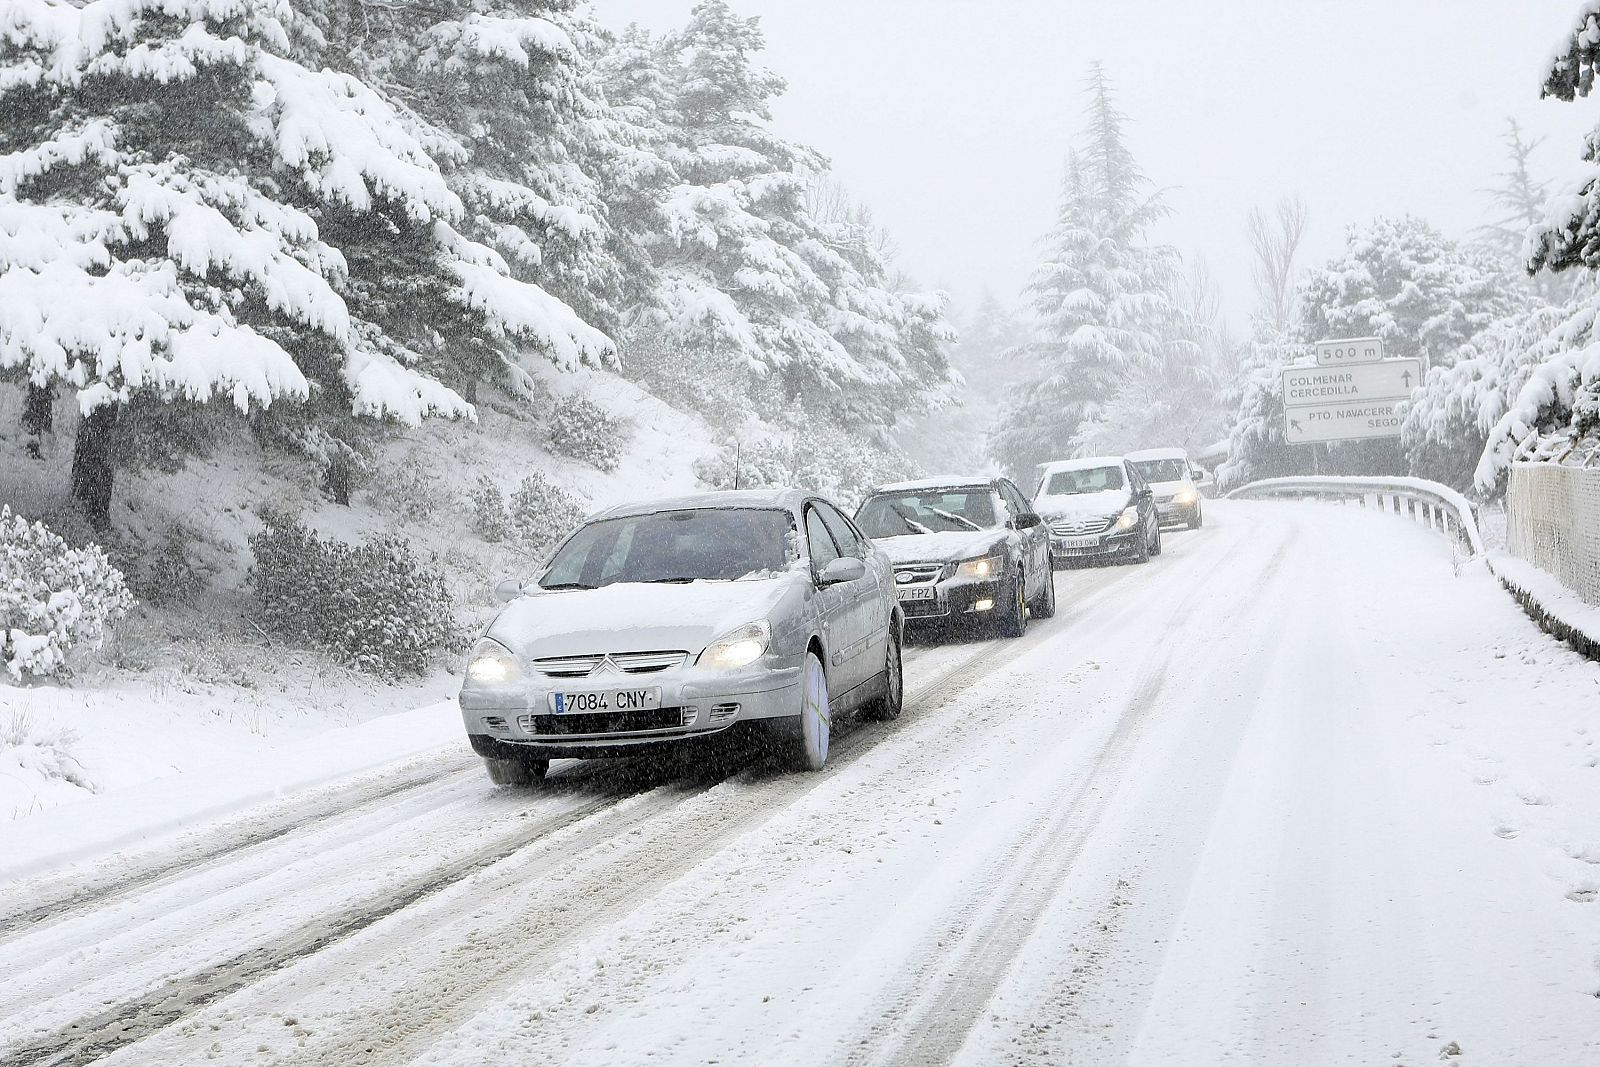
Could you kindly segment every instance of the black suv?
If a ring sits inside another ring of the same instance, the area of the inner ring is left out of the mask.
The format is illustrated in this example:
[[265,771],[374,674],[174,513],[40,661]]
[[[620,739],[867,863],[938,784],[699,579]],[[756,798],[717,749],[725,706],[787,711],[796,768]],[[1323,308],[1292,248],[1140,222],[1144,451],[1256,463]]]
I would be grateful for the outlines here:
[[973,478],[945,477],[887,485],[874,490],[858,509],[854,522],[892,560],[898,601],[908,624],[945,620],[970,623],[991,623],[1007,636],[1021,636],[1030,617],[1045,618],[1055,614],[1055,597],[1048,536],[1024,494],[1008,478]]
[[1042,464],[1042,476],[1032,504],[1048,525],[1051,555],[1058,564],[1077,559],[1110,558],[1142,563],[1162,551],[1160,520],[1152,489],[1131,463],[1121,457],[1097,457]]

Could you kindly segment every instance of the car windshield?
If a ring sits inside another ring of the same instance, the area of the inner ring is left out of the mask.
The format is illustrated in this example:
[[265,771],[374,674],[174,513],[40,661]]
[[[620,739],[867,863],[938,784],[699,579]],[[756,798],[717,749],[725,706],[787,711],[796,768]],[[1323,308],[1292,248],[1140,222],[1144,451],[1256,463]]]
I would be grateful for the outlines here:
[[1180,458],[1167,458],[1131,462],[1135,470],[1148,482],[1167,482],[1184,480],[1188,476],[1186,462]]
[[545,589],[594,588],[617,583],[674,583],[700,580],[729,581],[774,576],[799,558],[790,513],[778,509],[732,508],[674,510],[595,521],[582,527],[556,554],[538,584]]
[[1049,475],[1041,495],[1058,496],[1074,495],[1120,489],[1125,485],[1123,473],[1119,466],[1108,466],[1057,471]]
[[856,514],[856,524],[870,537],[886,537],[956,531],[973,531],[995,527],[996,517],[990,490],[987,486],[885,494],[870,498]]

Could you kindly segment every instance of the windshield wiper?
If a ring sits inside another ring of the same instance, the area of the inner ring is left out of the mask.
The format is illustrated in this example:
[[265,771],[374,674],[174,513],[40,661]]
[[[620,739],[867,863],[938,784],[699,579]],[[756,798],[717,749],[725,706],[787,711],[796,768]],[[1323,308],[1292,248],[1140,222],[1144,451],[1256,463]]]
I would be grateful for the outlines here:
[[565,582],[539,586],[539,588],[548,591],[571,590],[591,590],[598,587],[586,583],[578,582]]
[[960,515],[936,508],[930,507],[928,510],[934,514],[951,522],[965,525],[974,531],[981,531],[983,527]]
[[688,584],[701,579],[684,576],[672,576],[674,577],[657,578],[644,580],[644,584]]

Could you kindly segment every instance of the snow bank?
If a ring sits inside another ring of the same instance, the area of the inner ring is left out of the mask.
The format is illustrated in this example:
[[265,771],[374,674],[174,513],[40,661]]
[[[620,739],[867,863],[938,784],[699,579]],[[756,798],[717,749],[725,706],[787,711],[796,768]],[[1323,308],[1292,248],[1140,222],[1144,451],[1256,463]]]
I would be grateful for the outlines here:
[[1555,577],[1526,561],[1504,553],[1496,552],[1488,556],[1489,566],[1501,582],[1522,604],[1527,613],[1547,631],[1564,640],[1590,658],[1600,659],[1600,607],[1588,604]]

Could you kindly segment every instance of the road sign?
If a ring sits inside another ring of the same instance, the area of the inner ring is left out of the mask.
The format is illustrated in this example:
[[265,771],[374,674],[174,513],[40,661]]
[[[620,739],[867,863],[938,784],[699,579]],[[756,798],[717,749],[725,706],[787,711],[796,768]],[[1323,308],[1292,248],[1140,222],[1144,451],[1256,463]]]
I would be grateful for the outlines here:
[[1286,408],[1286,439],[1290,444],[1399,437],[1404,420],[1397,410],[1404,400],[1387,400],[1324,404],[1312,407]]
[[1286,409],[1352,402],[1408,399],[1421,380],[1421,360],[1414,358],[1397,358],[1379,362],[1327,367],[1290,367],[1283,370],[1283,396]]
[[1316,342],[1314,346],[1316,363],[1321,366],[1343,366],[1381,361],[1384,357],[1383,342],[1378,337],[1331,339]]

